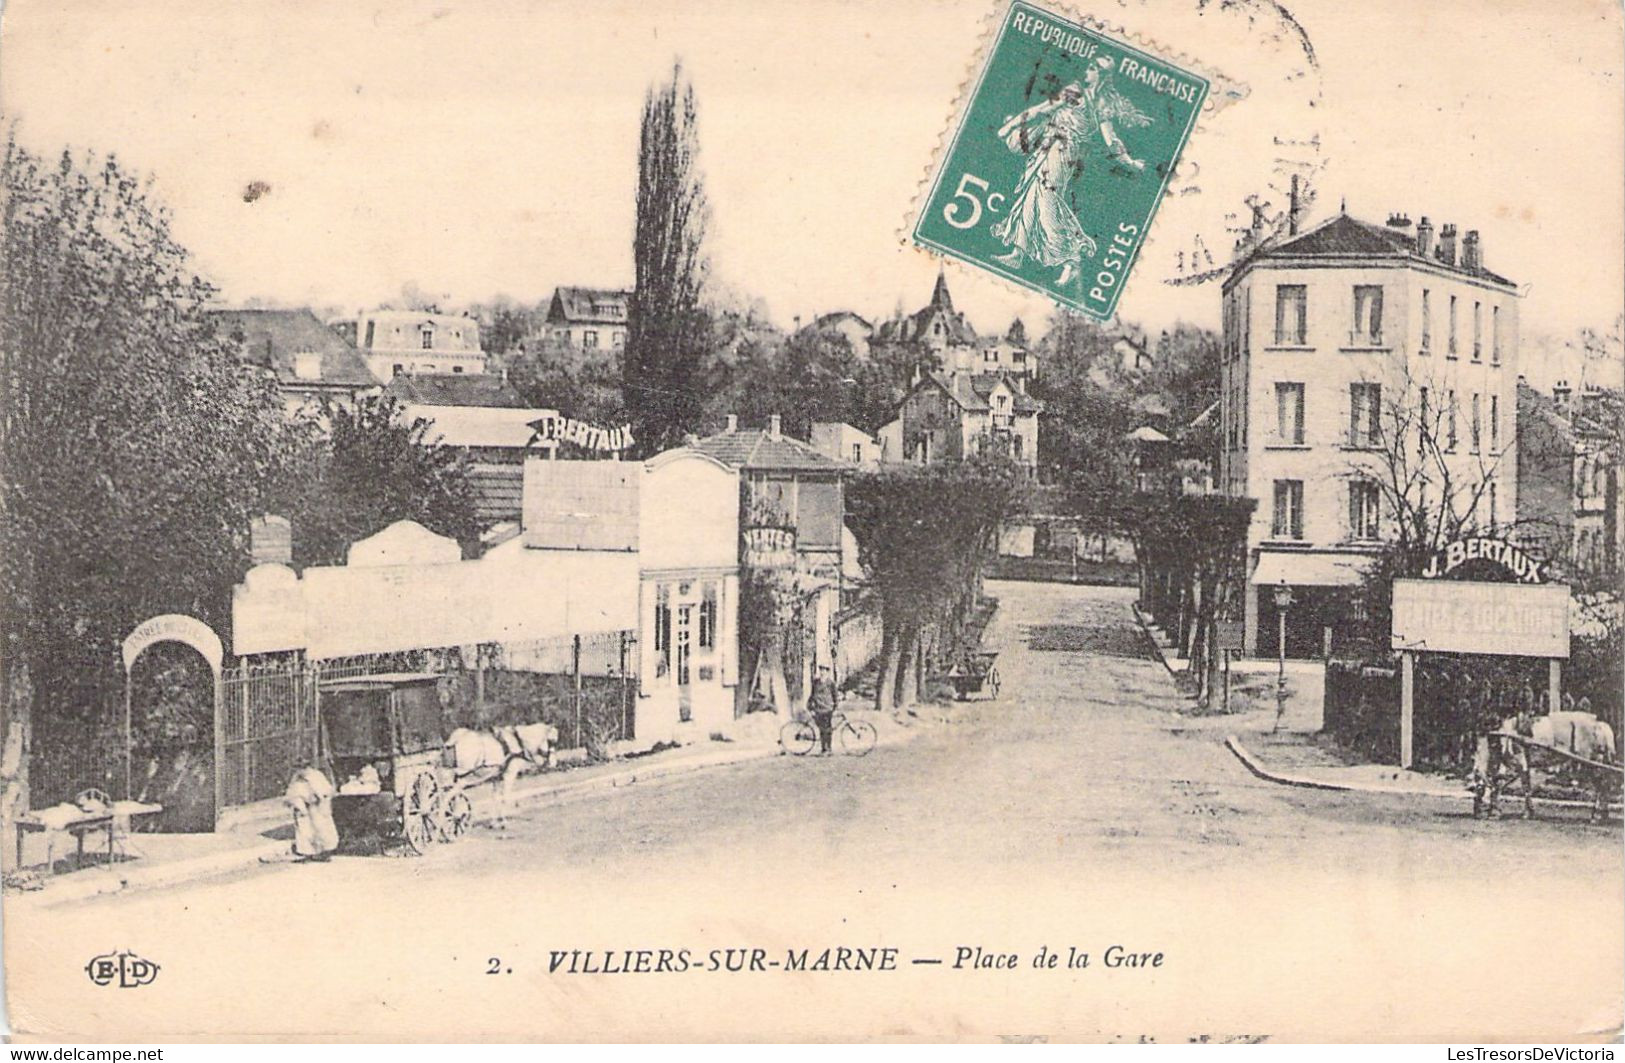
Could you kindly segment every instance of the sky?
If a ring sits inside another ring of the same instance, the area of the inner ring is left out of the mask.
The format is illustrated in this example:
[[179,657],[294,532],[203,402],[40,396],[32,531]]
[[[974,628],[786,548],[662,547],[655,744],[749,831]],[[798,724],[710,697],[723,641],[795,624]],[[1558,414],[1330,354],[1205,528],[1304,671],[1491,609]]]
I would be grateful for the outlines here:
[[[698,94],[701,159],[714,212],[709,250],[719,284],[763,301],[779,325],[839,308],[878,318],[925,303],[939,263],[899,239],[992,15],[1003,8],[978,0],[627,2],[311,2],[221,4],[216,0],[10,0],[0,20],[0,104],[24,145],[53,153],[66,146],[109,152],[150,175],[198,269],[229,301],[358,308],[397,298],[409,283],[451,305],[493,299],[542,300],[557,284],[629,285],[637,120],[644,93],[680,56]],[[1486,265],[1524,285],[1523,328],[1561,333],[1614,321],[1625,297],[1625,68],[1619,12],[1601,0],[1292,1],[1290,13],[1273,0],[1114,0],[1091,8],[1149,47],[1215,75],[1221,106],[1198,126],[1119,308],[1122,316],[1157,329],[1178,320],[1217,325],[1218,283],[1179,285],[1181,252],[1224,264],[1249,192],[1283,207],[1286,174],[1297,165],[1318,190],[1311,222],[1340,209],[1379,223],[1393,210],[1481,231]],[[948,265],[955,300],[982,332],[1002,331],[1014,315],[1042,323],[1050,305],[965,266]],[[269,189],[245,201],[252,182]]]

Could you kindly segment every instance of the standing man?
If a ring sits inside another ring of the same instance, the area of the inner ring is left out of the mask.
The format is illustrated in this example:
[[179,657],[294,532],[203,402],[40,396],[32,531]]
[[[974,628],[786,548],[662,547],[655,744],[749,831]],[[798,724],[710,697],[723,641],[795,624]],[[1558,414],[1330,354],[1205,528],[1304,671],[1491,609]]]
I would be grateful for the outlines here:
[[812,686],[808,707],[819,733],[821,754],[830,755],[833,724],[833,716],[836,706],[837,693],[832,671],[828,665],[820,664]]

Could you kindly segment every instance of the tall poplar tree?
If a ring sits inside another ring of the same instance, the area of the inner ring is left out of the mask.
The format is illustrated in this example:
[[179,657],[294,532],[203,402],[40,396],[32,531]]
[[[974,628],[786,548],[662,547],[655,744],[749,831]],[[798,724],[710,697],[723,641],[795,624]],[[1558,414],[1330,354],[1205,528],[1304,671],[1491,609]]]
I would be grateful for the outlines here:
[[697,161],[696,105],[693,89],[676,63],[668,82],[646,93],[641,126],[634,240],[635,289],[631,299],[623,375],[626,408],[643,453],[652,453],[681,443],[685,433],[699,429],[704,398],[701,372],[708,332],[701,302],[707,268],[703,246],[710,211]]

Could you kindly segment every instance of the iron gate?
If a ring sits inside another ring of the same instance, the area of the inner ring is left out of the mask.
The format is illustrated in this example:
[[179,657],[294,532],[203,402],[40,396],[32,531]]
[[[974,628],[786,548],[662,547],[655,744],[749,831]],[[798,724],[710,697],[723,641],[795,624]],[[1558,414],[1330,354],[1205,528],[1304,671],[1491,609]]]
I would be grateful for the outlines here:
[[314,669],[300,662],[279,662],[261,665],[248,664],[224,672],[221,681],[215,731],[216,811],[282,795],[294,771],[308,763],[314,763],[318,747],[318,676]]

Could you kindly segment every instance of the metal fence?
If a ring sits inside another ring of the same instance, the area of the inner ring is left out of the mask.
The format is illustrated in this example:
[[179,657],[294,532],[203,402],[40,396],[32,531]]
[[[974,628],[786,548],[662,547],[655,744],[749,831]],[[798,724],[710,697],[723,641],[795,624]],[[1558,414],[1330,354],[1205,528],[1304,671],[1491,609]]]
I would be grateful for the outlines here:
[[282,795],[295,769],[315,761],[318,752],[319,678],[317,670],[297,658],[243,664],[222,674],[215,717],[215,798],[217,810]]
[[321,684],[335,680],[394,672],[415,672],[439,674],[444,730],[546,722],[558,728],[560,749],[601,750],[613,741],[631,738],[635,728],[636,636],[631,630],[542,640],[459,647],[434,647],[307,661],[293,654],[241,665],[223,674],[216,728],[216,808],[223,809],[281,795],[294,769],[320,758]]

